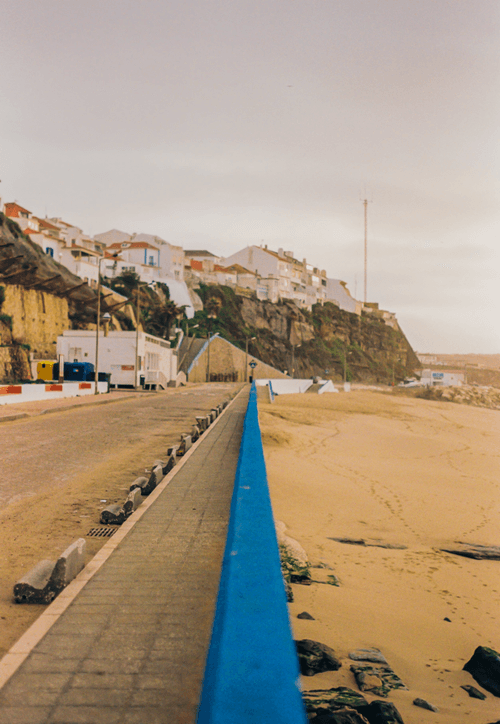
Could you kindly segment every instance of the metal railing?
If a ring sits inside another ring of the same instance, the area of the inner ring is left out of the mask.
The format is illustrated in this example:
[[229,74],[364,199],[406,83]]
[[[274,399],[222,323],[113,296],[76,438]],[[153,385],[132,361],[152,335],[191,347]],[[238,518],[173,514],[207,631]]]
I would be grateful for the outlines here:
[[198,724],[259,724],[269,722],[276,724],[306,724],[307,720],[299,686],[299,669],[297,655],[291,631],[279,553],[269,492],[257,411],[257,396],[255,382],[251,389],[242,437],[216,610],[197,720]]
[[165,375],[162,371],[158,370],[145,370],[145,385],[155,385],[164,389],[167,389],[168,381]]

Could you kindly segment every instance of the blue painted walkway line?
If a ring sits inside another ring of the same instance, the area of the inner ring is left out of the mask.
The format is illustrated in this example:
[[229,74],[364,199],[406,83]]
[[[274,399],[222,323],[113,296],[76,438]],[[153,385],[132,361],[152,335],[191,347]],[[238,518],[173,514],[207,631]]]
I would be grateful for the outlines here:
[[231,508],[231,512],[211,641],[208,654],[197,722],[201,724],[306,724],[307,719],[299,687],[299,667],[291,630],[270,498],[258,419],[256,387],[253,383],[245,419]]

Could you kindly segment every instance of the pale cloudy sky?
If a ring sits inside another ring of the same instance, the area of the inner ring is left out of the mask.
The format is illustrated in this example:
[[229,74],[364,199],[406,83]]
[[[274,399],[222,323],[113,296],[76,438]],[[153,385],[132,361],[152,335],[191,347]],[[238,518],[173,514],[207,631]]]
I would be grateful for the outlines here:
[[0,45],[0,194],[4,201],[16,200],[38,215],[61,216],[92,234],[113,228],[155,234],[187,248],[205,248],[225,256],[253,243],[285,248],[347,282],[352,293],[363,299],[363,196],[368,196],[368,300],[395,312],[413,347],[419,351],[500,353],[500,142],[500,2],[496,0],[41,0],[0,0],[2,39]]

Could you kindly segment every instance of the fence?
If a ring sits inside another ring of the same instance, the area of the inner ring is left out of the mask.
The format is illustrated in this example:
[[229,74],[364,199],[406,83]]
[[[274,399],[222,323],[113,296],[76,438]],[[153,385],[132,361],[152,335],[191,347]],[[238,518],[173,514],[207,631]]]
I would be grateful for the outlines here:
[[261,724],[266,721],[275,724],[306,724],[306,716],[299,688],[299,672],[297,656],[291,632],[268,486],[257,412],[257,396],[255,382],[252,387],[244,425],[231,508],[231,512],[211,642],[208,655],[197,724]]

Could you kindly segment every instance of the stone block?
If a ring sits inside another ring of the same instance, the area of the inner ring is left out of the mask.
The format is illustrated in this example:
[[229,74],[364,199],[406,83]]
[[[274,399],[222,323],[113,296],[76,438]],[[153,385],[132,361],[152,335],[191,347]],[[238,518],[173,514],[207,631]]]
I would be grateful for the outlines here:
[[56,563],[50,580],[50,584],[57,593],[59,592],[72,581],[85,566],[86,542],[83,538],[79,538],[66,549],[59,558]]
[[138,508],[142,501],[142,491],[140,487],[137,487],[130,491],[124,504],[123,508],[126,518],[130,515]]
[[206,430],[207,424],[206,416],[196,416],[196,421],[199,428],[201,434]]
[[49,585],[50,579],[55,566],[54,562],[47,560],[43,560],[38,563],[14,585],[14,598],[17,603],[49,603],[54,599],[56,594]]
[[105,508],[101,513],[100,522],[104,524],[113,524],[120,525],[124,522],[125,518],[125,513],[123,507],[119,504],[113,504]]
[[167,449],[167,456],[169,457],[174,456],[174,458],[177,454],[178,448],[180,446],[176,445],[172,445],[174,446],[169,446]]
[[163,472],[165,476],[168,473],[172,470],[176,463],[176,448],[174,448],[175,452],[171,454],[168,458],[168,459],[163,468]]
[[192,446],[192,440],[191,435],[189,435],[185,434],[181,436],[181,441],[178,452],[177,454],[180,456],[184,455]]
[[192,441],[193,443],[197,441],[199,439],[200,435],[200,431],[198,426],[196,425],[192,425],[191,432]]
[[130,492],[137,488],[141,489],[148,484],[148,478],[142,476],[142,477],[135,478],[137,479],[131,484],[130,488]]

